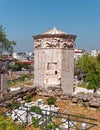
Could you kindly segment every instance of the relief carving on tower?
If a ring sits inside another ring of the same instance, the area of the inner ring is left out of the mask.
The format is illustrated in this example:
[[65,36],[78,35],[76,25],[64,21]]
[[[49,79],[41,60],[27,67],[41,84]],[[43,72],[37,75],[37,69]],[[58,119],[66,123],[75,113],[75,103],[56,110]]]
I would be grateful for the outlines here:
[[46,42],[46,48],[59,48],[60,44],[58,42],[54,42],[52,41],[50,42]]
[[57,38],[53,39],[49,39],[48,41],[45,41],[45,47],[48,48],[60,48],[60,44],[59,39],[55,39]]
[[74,46],[74,41],[71,39],[67,40],[67,41],[63,43],[63,48],[73,48]]
[[41,40],[39,39],[34,42],[35,43],[34,46],[35,49],[44,48],[66,48],[71,49],[69,48],[74,48],[74,40],[72,39],[65,39],[67,40],[61,39],[48,39],[50,38]]
[[43,47],[42,46],[41,42],[35,42],[34,47],[35,49],[39,48]]
[[65,41],[62,40],[62,41],[55,39],[57,40],[52,40],[45,42],[46,46],[45,44],[46,48],[73,48],[74,46],[74,41],[71,39],[69,39]]

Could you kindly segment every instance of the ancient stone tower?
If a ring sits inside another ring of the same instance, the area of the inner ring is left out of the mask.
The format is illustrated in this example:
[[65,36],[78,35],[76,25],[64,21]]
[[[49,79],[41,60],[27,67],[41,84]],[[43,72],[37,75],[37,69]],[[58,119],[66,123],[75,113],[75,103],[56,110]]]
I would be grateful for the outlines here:
[[38,36],[33,36],[34,40],[34,78],[34,85],[38,87],[43,88],[47,90],[52,89],[60,89],[66,94],[72,94],[73,90],[73,80],[74,62],[74,53],[75,41],[76,35],[71,35],[56,29],[55,26],[53,29],[41,34],[37,35]]

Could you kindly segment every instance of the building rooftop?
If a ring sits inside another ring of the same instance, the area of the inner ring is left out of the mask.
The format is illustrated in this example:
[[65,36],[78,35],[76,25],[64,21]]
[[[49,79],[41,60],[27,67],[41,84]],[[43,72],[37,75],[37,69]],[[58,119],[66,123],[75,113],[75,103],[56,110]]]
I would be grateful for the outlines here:
[[53,29],[47,31],[47,32],[42,33],[42,35],[47,35],[48,34],[52,35],[59,34],[68,34],[60,30],[56,29],[56,27],[51,28]]
[[57,27],[53,27],[53,29],[49,30],[48,31],[41,34],[39,34],[32,37],[35,39],[48,38],[57,37],[61,38],[65,38],[74,39],[75,41],[76,35],[69,34],[57,29],[55,28]]

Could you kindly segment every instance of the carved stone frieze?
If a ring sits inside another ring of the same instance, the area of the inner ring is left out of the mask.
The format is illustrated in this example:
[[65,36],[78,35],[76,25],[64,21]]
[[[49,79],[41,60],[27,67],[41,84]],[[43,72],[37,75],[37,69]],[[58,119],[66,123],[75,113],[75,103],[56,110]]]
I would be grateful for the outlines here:
[[59,48],[60,44],[57,42],[46,42],[46,48]]
[[64,44],[63,42],[63,47],[66,48],[73,48],[74,46],[74,41],[72,40],[67,40]]
[[49,39],[44,39],[40,41],[39,39],[39,41],[35,41],[34,47],[35,49],[44,48],[73,48],[74,46],[74,41],[71,39],[64,40],[56,39],[51,39],[47,38]]
[[41,48],[42,46],[41,42],[36,42],[34,45],[35,50],[37,48]]

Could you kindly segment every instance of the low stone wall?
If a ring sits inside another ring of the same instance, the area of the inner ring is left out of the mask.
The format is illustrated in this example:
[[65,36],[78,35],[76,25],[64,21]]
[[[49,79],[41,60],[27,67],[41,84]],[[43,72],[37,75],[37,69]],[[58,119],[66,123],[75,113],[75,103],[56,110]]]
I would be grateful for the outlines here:
[[83,106],[96,108],[100,108],[100,94],[86,93],[88,94],[76,94],[72,96],[72,103],[76,103]]
[[64,93],[60,90],[52,90],[48,91],[44,90],[37,90],[37,88],[35,87],[25,87],[25,88],[15,91],[7,93],[1,98],[0,99],[0,107],[6,106],[5,107],[11,106],[10,105],[14,99],[15,100],[21,98],[23,99],[27,94],[30,94],[34,96],[36,95],[48,97],[53,97],[51,96],[57,97],[57,98],[62,100],[66,100],[66,101],[70,99],[71,103],[77,104],[81,106],[88,107],[90,107],[100,109],[100,94],[86,93],[88,94],[75,94],[71,95],[67,94],[62,94]]
[[6,107],[11,105],[9,104],[11,104],[13,100],[15,100],[19,98],[22,98],[23,100],[23,96],[24,97],[28,94],[34,95],[33,96],[37,94],[36,87],[25,87],[25,88],[14,91],[6,93],[1,97],[3,98],[0,98],[0,107],[4,107],[2,106]]
[[81,106],[90,107],[96,108],[100,108],[100,94],[87,93],[85,94],[75,94],[71,95],[67,94],[63,94],[63,92],[62,91],[58,91],[52,90],[54,91],[50,90],[52,91],[41,90],[38,90],[37,93],[40,97],[41,96],[52,97],[53,96],[59,98],[63,100],[69,100],[70,99],[72,103],[77,104]]

